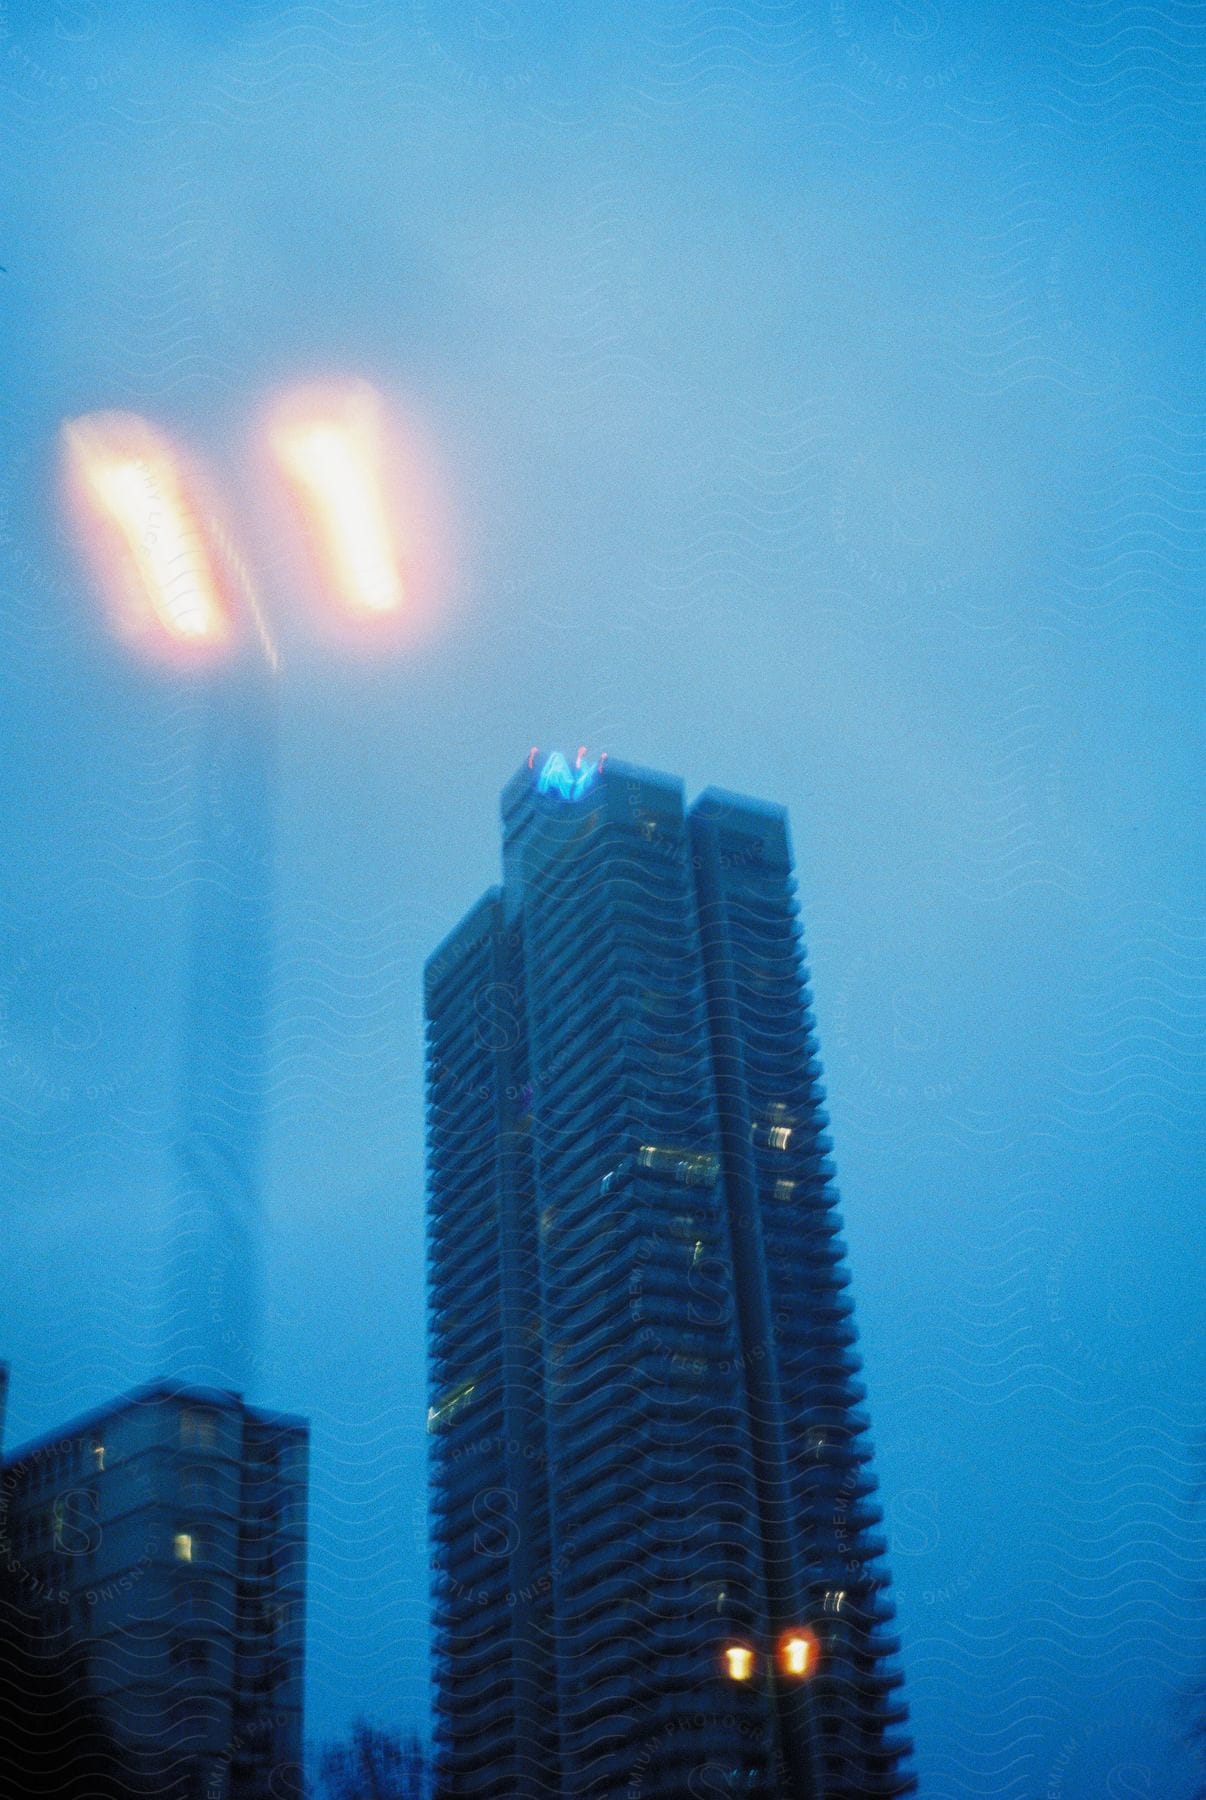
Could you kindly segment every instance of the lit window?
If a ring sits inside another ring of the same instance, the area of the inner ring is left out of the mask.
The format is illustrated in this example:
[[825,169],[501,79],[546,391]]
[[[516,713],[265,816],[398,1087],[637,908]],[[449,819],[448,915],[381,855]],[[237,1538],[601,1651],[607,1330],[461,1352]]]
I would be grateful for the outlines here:
[[782,1151],[789,1147],[797,1121],[781,1103],[769,1107],[767,1116],[754,1120],[751,1124],[751,1140],[756,1146]]
[[784,1179],[777,1179],[774,1184],[774,1197],[776,1201],[784,1202],[790,1200],[794,1194],[797,1185],[795,1181]]
[[195,1557],[195,1541],[194,1534],[186,1532],[181,1532],[174,1535],[174,1552],[176,1560],[191,1563]]
[[97,1442],[92,1445],[92,1454],[97,1472],[103,1472],[105,1468],[105,1457],[106,1453],[104,1443]]
[[779,1663],[784,1674],[798,1678],[807,1677],[814,1672],[819,1654],[819,1645],[815,1634],[808,1628],[790,1630],[781,1637],[779,1648]]
[[749,1680],[753,1672],[754,1656],[752,1649],[744,1645],[732,1644],[725,1647],[724,1654],[725,1671],[728,1677],[735,1681]]
[[467,1402],[475,1390],[476,1383],[473,1379],[461,1384],[434,1406],[429,1407],[427,1417],[427,1431],[433,1433],[452,1420]]
[[646,1144],[640,1146],[637,1153],[637,1164],[656,1173],[665,1175],[684,1185],[710,1187],[715,1185],[720,1171],[719,1157],[713,1153],[687,1150],[675,1147]]
[[827,1590],[824,1599],[824,1610],[836,1614],[841,1612],[846,1596],[846,1590]]

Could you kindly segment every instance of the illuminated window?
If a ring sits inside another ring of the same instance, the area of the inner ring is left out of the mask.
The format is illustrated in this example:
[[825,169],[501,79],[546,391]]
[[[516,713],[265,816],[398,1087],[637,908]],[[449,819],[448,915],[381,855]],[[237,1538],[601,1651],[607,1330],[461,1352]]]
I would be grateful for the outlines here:
[[95,1468],[99,1472],[103,1472],[105,1468],[105,1458],[106,1452],[104,1444],[96,1441],[92,1446],[91,1451]]
[[449,1423],[463,1407],[474,1392],[476,1385],[475,1379],[461,1383],[434,1406],[429,1407],[427,1418],[427,1431],[432,1434]]
[[789,1147],[796,1121],[784,1103],[774,1103],[767,1109],[766,1118],[754,1121],[751,1125],[751,1140],[760,1147],[781,1151]]
[[827,1590],[824,1599],[824,1611],[836,1614],[840,1613],[847,1596],[845,1590]]
[[775,1200],[782,1202],[790,1200],[794,1195],[797,1185],[795,1181],[780,1178],[775,1181],[773,1191]]
[[193,1533],[179,1532],[174,1536],[174,1553],[176,1560],[192,1563],[195,1559],[196,1549],[196,1541]]
[[754,1662],[754,1652],[746,1645],[732,1644],[725,1647],[723,1655],[726,1673],[729,1679],[736,1681],[745,1681],[752,1677]]
[[779,1663],[784,1674],[797,1678],[807,1677],[814,1672],[819,1656],[819,1644],[815,1635],[809,1628],[799,1628],[786,1632],[779,1642]]
[[639,1147],[637,1154],[638,1165],[655,1173],[667,1176],[683,1185],[712,1187],[718,1179],[720,1166],[719,1157],[713,1153],[688,1150],[676,1147],[645,1144]]

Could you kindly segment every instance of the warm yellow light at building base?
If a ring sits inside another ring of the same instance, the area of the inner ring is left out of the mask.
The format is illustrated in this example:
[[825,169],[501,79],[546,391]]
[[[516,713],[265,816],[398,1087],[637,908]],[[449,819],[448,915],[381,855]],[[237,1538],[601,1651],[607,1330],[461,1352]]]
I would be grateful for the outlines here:
[[819,1659],[820,1646],[815,1633],[806,1627],[785,1632],[779,1642],[779,1665],[783,1674],[800,1679],[808,1677],[814,1673]]

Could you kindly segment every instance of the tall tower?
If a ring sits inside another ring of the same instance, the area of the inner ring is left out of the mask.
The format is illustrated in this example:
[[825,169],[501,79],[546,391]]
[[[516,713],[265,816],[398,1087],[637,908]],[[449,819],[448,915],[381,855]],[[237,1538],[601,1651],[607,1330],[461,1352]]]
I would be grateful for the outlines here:
[[432,1504],[436,1570],[437,1762],[442,1795],[673,1798],[709,1793],[843,1800],[911,1791],[889,1600],[847,1284],[784,813],[710,789],[688,812],[677,780],[580,753],[576,761],[534,753],[503,793],[504,885],[486,895],[428,962]]
[[245,1393],[250,1390],[258,1353],[262,1219],[261,1166],[273,899],[273,855],[277,705],[275,660],[267,646],[253,638],[237,659],[199,681],[200,725],[194,782],[193,858],[185,1011],[180,1038],[179,1115],[175,1155],[175,1201],[168,1243],[167,1369],[184,1381]]

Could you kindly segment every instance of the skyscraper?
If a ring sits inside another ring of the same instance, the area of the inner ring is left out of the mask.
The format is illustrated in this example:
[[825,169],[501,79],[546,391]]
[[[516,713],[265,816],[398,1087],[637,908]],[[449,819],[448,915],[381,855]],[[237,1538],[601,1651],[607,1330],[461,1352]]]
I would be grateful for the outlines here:
[[687,811],[680,782],[644,769],[534,752],[503,793],[504,876],[429,959],[429,1267],[438,1778],[443,1796],[681,1797],[709,1792],[851,1800],[912,1790],[875,1488],[796,902],[786,818],[780,809],[710,789]]

